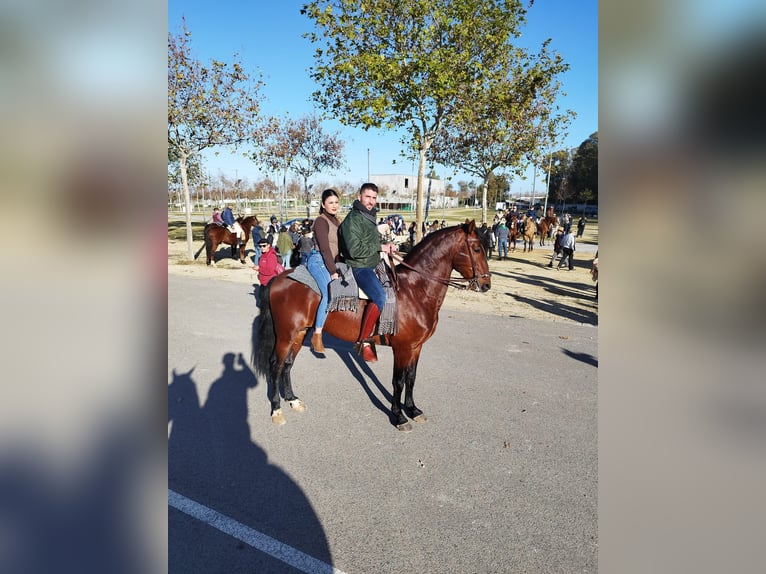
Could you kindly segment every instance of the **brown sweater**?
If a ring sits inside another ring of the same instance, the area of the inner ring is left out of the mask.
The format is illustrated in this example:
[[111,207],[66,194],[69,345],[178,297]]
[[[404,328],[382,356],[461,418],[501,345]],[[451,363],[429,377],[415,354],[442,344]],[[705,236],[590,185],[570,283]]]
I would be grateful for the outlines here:
[[338,228],[340,223],[336,217],[323,213],[315,219],[313,227],[313,234],[315,246],[320,252],[326,267],[330,275],[337,272],[335,264],[339,253],[338,236]]

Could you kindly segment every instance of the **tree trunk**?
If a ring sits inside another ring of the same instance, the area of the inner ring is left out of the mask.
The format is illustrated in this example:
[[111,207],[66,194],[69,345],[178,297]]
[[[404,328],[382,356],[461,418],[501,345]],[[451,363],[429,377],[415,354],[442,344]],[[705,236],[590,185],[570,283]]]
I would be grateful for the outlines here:
[[426,149],[422,146],[419,152],[419,161],[417,185],[416,204],[416,242],[419,242],[423,236],[422,229],[424,218],[424,185],[426,162]]
[[184,195],[184,199],[186,226],[188,254],[188,260],[192,262],[194,258],[193,243],[193,237],[191,221],[190,198],[187,175],[187,166],[186,164],[188,156],[185,152],[181,152],[179,162],[182,186]]

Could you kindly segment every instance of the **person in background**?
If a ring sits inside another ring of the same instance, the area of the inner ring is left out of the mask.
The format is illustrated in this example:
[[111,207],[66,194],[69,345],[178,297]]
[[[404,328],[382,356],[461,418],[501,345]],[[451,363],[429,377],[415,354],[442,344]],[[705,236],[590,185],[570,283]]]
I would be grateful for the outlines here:
[[280,228],[276,244],[276,247],[282,260],[282,265],[287,269],[291,268],[290,262],[294,246],[294,242],[286,227],[283,224]]
[[299,244],[299,248],[301,259],[300,264],[306,266],[313,247],[313,236],[310,226],[304,226],[301,230],[301,236]]
[[577,231],[576,238],[582,238],[587,220],[587,219],[583,213],[579,219],[577,225]]
[[592,280],[596,283],[595,288],[596,291],[594,299],[598,301],[598,276],[599,272],[598,263],[598,252],[597,250],[591,265],[591,276]]
[[563,255],[556,269],[559,270],[564,263],[564,262],[568,260],[568,270],[573,271],[573,256],[575,249],[575,236],[571,229],[565,231],[564,235],[561,241],[561,246]]
[[557,227],[556,235],[553,247],[553,254],[549,263],[547,267],[551,268],[555,262],[556,258],[562,253],[562,249],[561,245],[564,234],[562,227]]
[[491,229],[487,225],[486,220],[477,231],[478,235],[479,235],[486,250],[487,259],[490,260],[491,259],[494,247],[494,234]]
[[253,257],[253,261],[256,266],[258,264],[261,256],[261,250],[259,245],[260,241],[264,238],[263,233],[263,228],[259,220],[258,223],[252,227],[251,232],[252,239],[255,251],[255,253]]
[[376,184],[367,182],[361,186],[358,197],[354,202],[351,210],[340,225],[339,232],[341,248],[345,261],[350,268],[359,287],[368,295],[369,299],[364,309],[360,330],[357,341],[356,348],[365,361],[372,362],[377,361],[377,357],[368,340],[374,334],[376,322],[386,302],[386,293],[375,269],[379,262],[381,252],[390,254],[396,251],[396,245],[392,243],[382,244],[378,232],[376,219],[378,190]]
[[[267,285],[277,274],[277,266],[279,263],[276,252],[269,243],[266,238],[261,238],[257,244],[261,252],[261,256],[258,264],[253,265],[251,268],[258,272],[259,282],[262,288]],[[258,301],[260,305],[260,299],[261,289],[259,289],[258,296]]]
[[222,226],[224,225],[224,223],[222,217],[218,208],[214,206],[212,214],[212,223]]
[[299,252],[300,245],[301,235],[298,222],[293,222],[288,229],[288,232],[293,242],[293,249],[292,253],[291,262],[292,263],[291,267],[295,266],[300,265],[300,250]]
[[569,213],[565,213],[564,217],[563,218],[563,223],[564,231],[565,235],[570,232],[572,221],[571,215]]
[[340,223],[336,216],[340,206],[339,194],[333,189],[325,189],[322,194],[319,215],[314,222],[312,231],[314,248],[310,254],[306,265],[308,270],[314,278],[320,290],[321,299],[317,311],[314,328],[314,332],[311,338],[311,346],[316,353],[325,353],[322,337],[323,328],[328,314],[329,295],[328,286],[331,281],[337,279],[339,275],[335,265],[339,255],[338,230]]
[[497,239],[498,261],[507,259],[508,253],[508,248],[510,233],[508,228],[504,219],[500,219],[495,232]]
[[266,236],[271,242],[272,246],[276,246],[277,241],[280,227],[277,216],[273,214],[270,218],[270,223],[266,231]]

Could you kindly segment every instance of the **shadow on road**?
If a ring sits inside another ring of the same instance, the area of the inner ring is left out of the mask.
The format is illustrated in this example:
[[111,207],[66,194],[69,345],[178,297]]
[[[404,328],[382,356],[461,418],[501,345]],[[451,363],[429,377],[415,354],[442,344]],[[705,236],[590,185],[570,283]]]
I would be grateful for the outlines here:
[[[328,564],[332,564],[332,557],[322,525],[300,487],[281,469],[269,463],[266,453],[252,440],[248,421],[247,393],[259,383],[241,354],[227,353],[222,356],[223,372],[211,385],[205,404],[201,406],[192,370],[186,373],[173,373],[173,379],[168,386],[168,418],[171,428],[168,443],[168,487],[173,491]],[[237,571],[282,572],[293,571],[290,567],[202,524],[171,508],[169,517],[168,562],[171,572],[233,572]]]
[[572,358],[595,367],[598,368],[598,359],[591,354],[574,352],[564,348],[561,348],[562,352],[568,356]]

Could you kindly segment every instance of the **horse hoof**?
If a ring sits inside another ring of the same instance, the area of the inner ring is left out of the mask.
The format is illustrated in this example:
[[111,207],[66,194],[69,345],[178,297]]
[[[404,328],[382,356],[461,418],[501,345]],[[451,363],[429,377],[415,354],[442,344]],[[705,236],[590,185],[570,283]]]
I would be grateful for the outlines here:
[[412,420],[417,423],[424,423],[428,420],[425,414],[421,413],[413,418]]
[[402,432],[410,432],[412,431],[412,427],[410,423],[406,421],[406,423],[399,424],[397,425],[397,429]]
[[272,413],[271,418],[273,424],[278,426],[285,425],[286,421],[280,408]]
[[304,412],[306,409],[305,403],[304,403],[299,399],[294,399],[296,400],[289,401],[290,406],[294,411],[299,412]]

